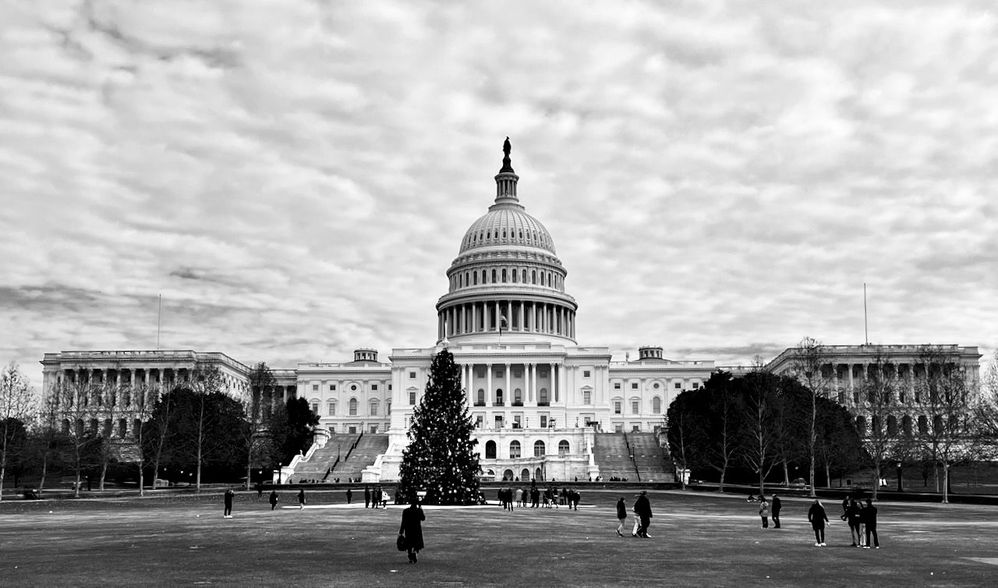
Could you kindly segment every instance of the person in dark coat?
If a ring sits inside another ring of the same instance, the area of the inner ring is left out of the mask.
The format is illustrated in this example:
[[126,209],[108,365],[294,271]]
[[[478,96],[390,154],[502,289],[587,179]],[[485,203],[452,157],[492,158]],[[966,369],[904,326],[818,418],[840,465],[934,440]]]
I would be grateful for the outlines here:
[[224,518],[231,518],[231,514],[234,494],[234,491],[229,487],[224,494]]
[[772,497],[771,511],[774,524],[774,528],[778,529],[781,528],[780,523],[780,512],[782,507],[781,500],[775,493]]
[[351,504],[352,498],[352,490],[351,488],[347,488],[346,492],[346,496],[347,504]]
[[623,497],[618,499],[616,506],[616,515],[619,523],[615,533],[622,537],[624,536],[622,532],[627,518],[626,506]]
[[275,509],[279,499],[278,493],[273,489],[269,496],[269,501],[271,505],[271,510],[273,511]]
[[365,486],[364,492],[365,504],[365,508],[369,508],[371,500],[371,492],[369,487]]
[[303,488],[302,487],[299,491],[298,496],[297,495],[300,510],[302,510],[305,504],[306,500],[305,496],[305,492]]
[[863,544],[863,540],[861,526],[861,506],[852,498],[843,515],[843,519],[847,521],[850,530],[852,542],[851,547],[861,547]]
[[825,546],[825,526],[828,521],[828,518],[824,508],[819,499],[815,499],[808,512],[808,519],[812,526],[816,540],[815,545],[821,547]]
[[873,546],[879,550],[879,540],[877,532],[877,513],[878,509],[874,506],[871,499],[866,499],[866,506],[861,509],[861,518],[862,522],[865,526],[865,532],[866,542],[864,547],[868,549],[871,547],[871,534],[872,536]]
[[635,502],[633,509],[640,522],[639,527],[637,532],[637,536],[643,538],[651,538],[648,532],[652,515],[650,504],[646,491],[642,491]]
[[403,510],[399,532],[404,537],[409,563],[417,563],[417,553],[424,548],[423,535],[422,533],[421,522],[425,520],[425,515],[420,506],[418,497],[414,497],[411,505],[407,508]]

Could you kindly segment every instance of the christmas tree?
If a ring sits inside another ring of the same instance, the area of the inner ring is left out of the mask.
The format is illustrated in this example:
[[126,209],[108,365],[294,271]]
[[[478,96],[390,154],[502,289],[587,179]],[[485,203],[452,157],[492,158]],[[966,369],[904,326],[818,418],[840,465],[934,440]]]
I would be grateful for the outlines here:
[[410,443],[403,453],[398,491],[399,497],[410,502],[417,491],[426,491],[424,502],[430,504],[474,504],[479,496],[479,458],[473,450],[478,441],[471,438],[473,427],[466,402],[466,395],[461,386],[460,368],[454,361],[453,355],[445,348],[434,356],[425,393],[419,404],[415,407],[408,435]]

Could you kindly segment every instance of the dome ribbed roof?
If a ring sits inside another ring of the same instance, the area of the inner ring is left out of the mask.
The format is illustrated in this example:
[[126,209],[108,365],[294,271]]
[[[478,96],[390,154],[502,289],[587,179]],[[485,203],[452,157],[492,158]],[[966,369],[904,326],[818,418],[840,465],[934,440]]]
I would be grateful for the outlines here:
[[525,212],[520,204],[494,204],[488,212],[473,223],[463,237],[460,253],[481,247],[504,246],[519,246],[544,249],[552,254],[556,254],[554,243],[548,231],[541,222]]

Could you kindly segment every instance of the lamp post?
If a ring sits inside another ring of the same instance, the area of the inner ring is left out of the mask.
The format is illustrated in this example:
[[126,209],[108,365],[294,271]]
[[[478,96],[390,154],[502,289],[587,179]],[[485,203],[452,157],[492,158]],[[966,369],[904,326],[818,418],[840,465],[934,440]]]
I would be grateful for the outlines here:
[[902,471],[902,463],[898,461],[897,466],[897,492],[903,492]]

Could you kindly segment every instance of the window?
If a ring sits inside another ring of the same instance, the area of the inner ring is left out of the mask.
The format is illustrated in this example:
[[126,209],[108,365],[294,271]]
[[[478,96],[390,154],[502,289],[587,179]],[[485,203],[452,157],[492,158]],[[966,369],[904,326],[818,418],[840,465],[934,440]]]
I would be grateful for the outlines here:
[[336,402],[331,400],[327,404],[327,416],[335,416],[336,414]]
[[318,400],[312,400],[310,404],[310,409],[314,414],[318,414],[319,410],[319,404]]
[[356,384],[352,384],[350,388],[351,391],[355,391],[357,390],[357,386]]
[[378,384],[372,384],[371,387],[372,391],[377,391],[378,389]]
[[312,384],[312,388],[313,392],[317,392],[319,389],[319,385],[317,384]]
[[640,413],[639,406],[639,401],[637,400],[632,400],[631,403],[632,414],[636,415]]
[[634,382],[632,383],[631,384],[631,389],[633,390],[637,390],[639,386],[638,383]]
[[522,392],[520,388],[516,388],[513,393],[513,406],[522,406],[523,404]]
[[620,390],[621,388],[621,383],[619,382],[614,382],[614,384],[613,386],[615,390]]
[[409,404],[411,405],[415,405],[416,403],[416,397],[417,393],[416,390],[410,390],[409,393]]
[[370,427],[369,432],[372,434],[377,434],[378,432],[378,425],[370,425]]
[[548,424],[548,416],[546,415],[540,415],[540,427],[543,428],[547,428]]
[[379,404],[377,400],[371,400],[370,405],[370,411],[369,416],[378,416],[378,414]]
[[661,398],[656,396],[652,401],[652,410],[653,414],[661,414]]
[[416,372],[414,371],[410,371],[409,374],[409,379],[415,379],[416,377]]
[[496,459],[496,445],[495,441],[489,440],[485,446],[485,459]]
[[549,404],[548,390],[545,388],[540,388],[538,395],[538,406],[548,406]]
[[534,457],[541,457],[545,455],[545,445],[543,441],[539,440],[534,443]]
[[118,436],[124,439],[127,435],[127,420],[122,418],[118,422]]
[[509,452],[510,458],[517,458],[521,457],[521,446],[519,441],[514,440],[510,444],[509,448]]
[[356,398],[351,398],[349,402],[349,416],[357,416],[357,408],[358,402]]
[[623,424],[621,423],[615,423],[614,426],[614,432],[618,433],[622,433],[623,431]]
[[568,455],[570,451],[570,443],[566,440],[561,440],[558,445],[558,455],[563,456]]
[[332,391],[336,391],[336,384],[330,384],[329,386],[329,390]]
[[485,393],[484,389],[479,389],[477,392],[477,396],[475,404],[477,406],[485,406]]
[[592,394],[590,390],[584,390],[583,393],[583,404],[588,405],[592,404],[591,403],[591,396]]
[[674,389],[678,389],[677,390],[682,388],[682,386],[681,382],[675,382],[674,385]]
[[495,394],[495,399],[494,406],[503,406],[504,402],[503,389],[496,389]]
[[583,377],[585,378],[589,378],[591,377],[591,373],[590,370],[584,370],[583,373]]
[[614,414],[621,414],[622,410],[622,405],[621,401],[617,400],[613,401]]
[[657,390],[658,388],[659,390],[660,384],[657,382],[656,382],[653,384],[653,388]]

